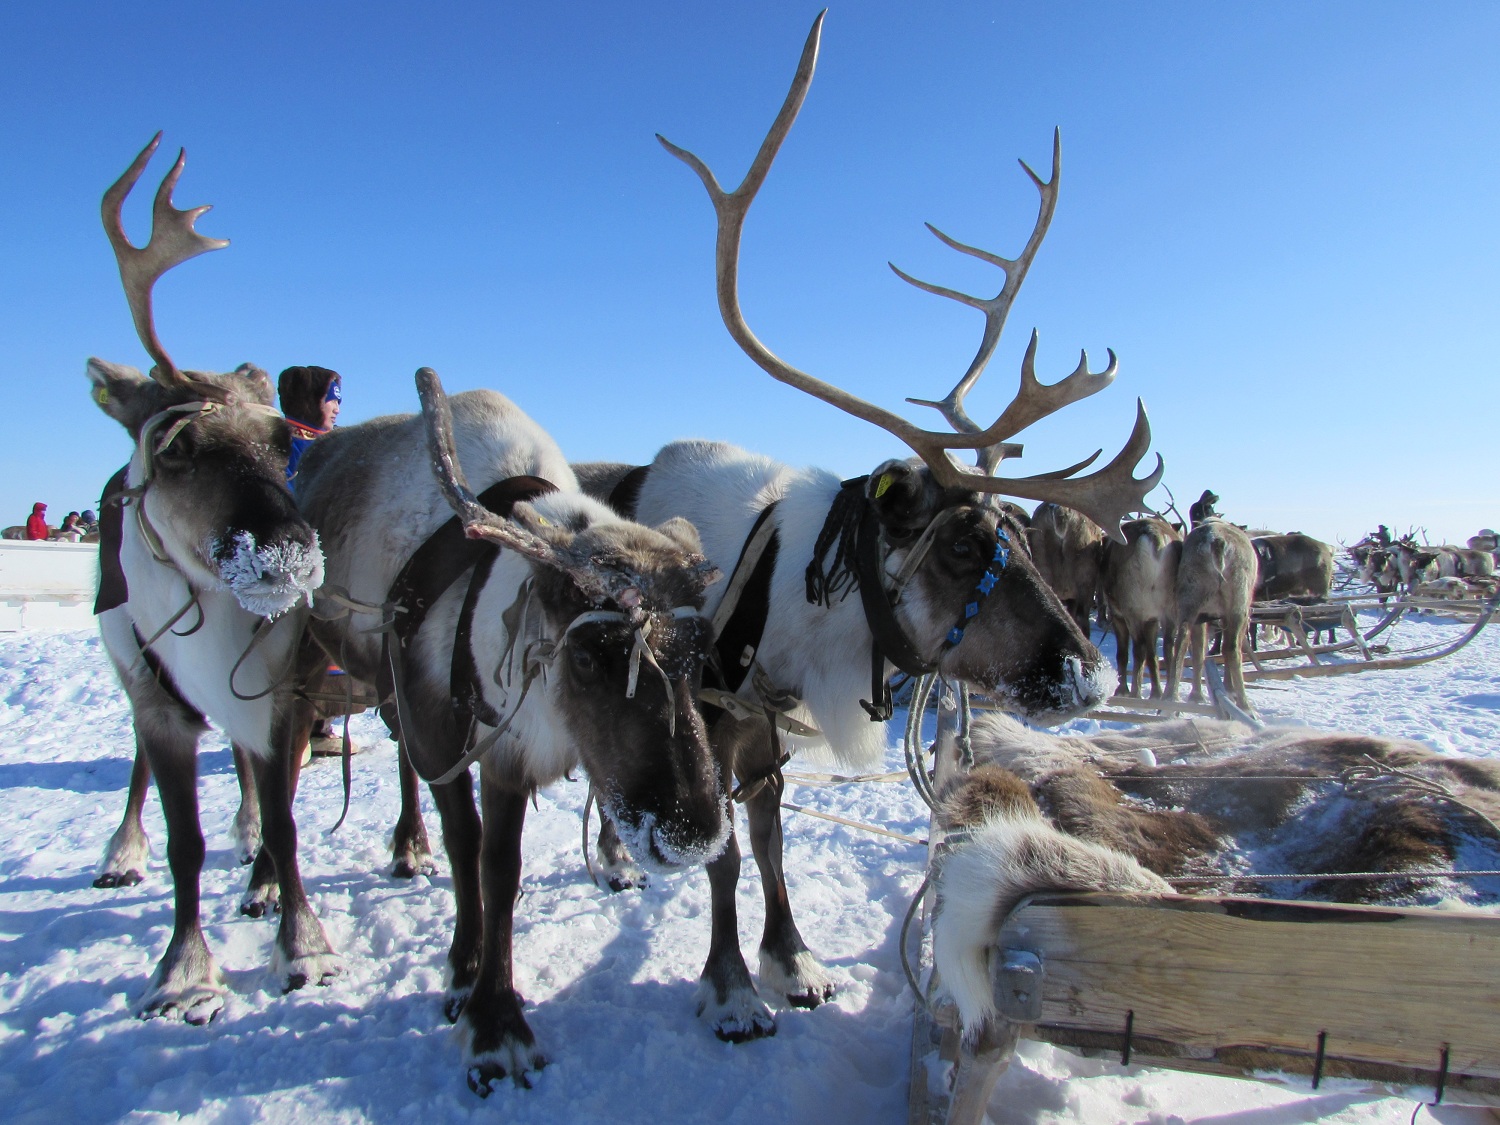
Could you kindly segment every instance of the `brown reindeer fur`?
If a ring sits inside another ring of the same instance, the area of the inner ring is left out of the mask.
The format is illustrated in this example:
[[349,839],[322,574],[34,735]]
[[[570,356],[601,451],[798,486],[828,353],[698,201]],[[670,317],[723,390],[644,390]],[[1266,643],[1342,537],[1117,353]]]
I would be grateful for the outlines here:
[[[992,713],[976,718],[973,738],[977,767],[944,795],[941,816],[970,826],[1021,803],[1015,786],[1025,784],[1048,820],[1068,834],[1127,854],[1158,875],[1282,874],[1440,870],[1460,865],[1459,847],[1465,847],[1464,866],[1500,868],[1500,763],[1448,758],[1408,740],[1290,728],[1257,731],[1236,723],[1177,721],[1142,730],[1063,736],[1031,730],[1010,717]],[[1312,880],[1304,882],[1243,882],[1206,884],[1202,890],[1343,901],[1402,901],[1476,892],[1470,884],[1445,889],[1429,880]],[[1375,784],[1339,781],[1338,774],[1374,763],[1444,787],[1457,801],[1432,796],[1414,784],[1388,774]]]
[[[1127,542],[1104,541],[1100,586],[1117,642],[1118,693],[1141,697],[1143,669],[1150,677],[1153,698],[1162,694],[1156,650],[1158,634],[1166,638],[1166,660],[1171,667],[1175,634],[1176,586],[1181,547],[1182,534],[1159,517],[1126,522],[1121,529]],[[1134,648],[1133,678],[1126,679],[1132,644]]]
[[1096,596],[1105,537],[1101,529],[1081,513],[1053,503],[1044,503],[1035,510],[1027,534],[1032,556],[1038,571],[1066,607],[1085,636],[1089,636],[1089,622]]

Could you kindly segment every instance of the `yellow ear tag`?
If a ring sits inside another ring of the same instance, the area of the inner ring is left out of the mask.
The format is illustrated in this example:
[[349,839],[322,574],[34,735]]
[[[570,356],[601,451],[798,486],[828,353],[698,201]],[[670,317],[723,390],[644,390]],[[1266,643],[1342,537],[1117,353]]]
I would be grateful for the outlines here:
[[877,483],[874,495],[876,499],[882,498],[893,482],[892,474],[886,473],[881,475]]
[[107,386],[101,385],[95,387],[93,397],[97,404],[101,406],[106,406],[109,401],[109,392]]
[[549,527],[553,525],[546,518],[537,514],[536,519],[540,526]]

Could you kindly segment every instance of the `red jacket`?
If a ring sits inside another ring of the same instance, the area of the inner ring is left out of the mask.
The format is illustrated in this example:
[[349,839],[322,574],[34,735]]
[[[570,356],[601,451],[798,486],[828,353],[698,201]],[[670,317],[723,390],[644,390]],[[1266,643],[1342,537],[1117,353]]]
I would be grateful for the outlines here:
[[50,530],[45,517],[45,505],[39,503],[34,506],[33,511],[26,523],[26,540],[45,540],[49,538]]

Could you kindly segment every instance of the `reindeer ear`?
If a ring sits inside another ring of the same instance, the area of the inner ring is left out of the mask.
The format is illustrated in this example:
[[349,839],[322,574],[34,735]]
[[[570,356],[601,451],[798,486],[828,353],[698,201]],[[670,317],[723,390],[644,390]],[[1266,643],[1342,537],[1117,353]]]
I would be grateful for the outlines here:
[[92,383],[91,397],[104,412],[122,424],[134,438],[138,436],[141,426],[165,405],[163,391],[160,385],[143,374],[136,368],[91,357],[86,363],[86,375]]
[[[509,514],[509,520],[537,539],[542,540],[555,553],[566,552],[577,536],[574,529],[544,515],[530,502],[521,501],[514,504]],[[533,556],[540,558],[539,553]]]
[[905,538],[925,527],[932,517],[930,494],[937,490],[929,488],[930,478],[919,461],[893,459],[883,463],[870,476],[866,485],[866,495],[885,531],[898,538]]
[[[267,372],[255,365],[245,362],[239,366],[226,378],[241,396],[262,405],[274,407],[276,403],[276,390]],[[231,382],[236,379],[243,381],[237,385]]]
[[654,530],[671,540],[689,554],[702,554],[703,550],[700,536],[695,526],[689,521],[681,517],[674,517],[654,526]]

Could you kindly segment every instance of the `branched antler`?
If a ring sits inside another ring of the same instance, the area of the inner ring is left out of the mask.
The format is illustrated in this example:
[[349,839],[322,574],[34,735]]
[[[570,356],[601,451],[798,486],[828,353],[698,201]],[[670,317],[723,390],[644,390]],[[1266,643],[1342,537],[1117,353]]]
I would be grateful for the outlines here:
[[[451,408],[436,371],[425,367],[417,370],[415,378],[423,415],[432,469],[446,500],[459,517],[468,538],[487,540],[567,573],[581,592],[598,606],[608,602],[631,608],[640,603],[639,576],[592,555],[576,543],[575,537],[560,530],[556,541],[534,532],[515,520],[501,517],[482,504],[467,483],[457,455]],[[706,587],[718,574],[701,556],[688,554],[682,562]]]
[[161,344],[154,325],[152,294],[154,283],[172,267],[208,251],[221,249],[229,245],[228,240],[212,239],[195,231],[194,222],[212,207],[208,204],[184,211],[176,208],[171,197],[185,164],[185,150],[180,150],[177,160],[160,185],[154,199],[152,232],[145,247],[134,247],[125,233],[120,209],[158,147],[162,135],[159,131],[121,176],[104,194],[101,206],[103,224],[117,259],[122,282],[139,338],[155,362],[153,377],[167,387],[189,387],[192,381],[179,370]]
[[[1159,455],[1156,470],[1144,479],[1134,478],[1134,469],[1149,448],[1151,428],[1139,399],[1135,426],[1122,452],[1102,470],[1084,478],[1066,479],[1092,462],[1098,454],[1064,471],[1025,478],[999,478],[986,475],[1002,458],[1020,455],[1021,448],[1006,441],[1032,423],[1109,385],[1118,368],[1112,351],[1105,372],[1088,372],[1086,354],[1075,371],[1057,384],[1041,385],[1035,377],[1035,333],[1023,361],[1020,392],[1003,413],[985,428],[968,417],[962,402],[994,351],[1008,312],[1055,210],[1060,159],[1060,138],[1054,136],[1053,177],[1045,182],[1023,164],[1042,196],[1038,221],[1022,254],[1014,261],[958,242],[929,225],[937,237],[952,248],[998,266],[1007,277],[997,298],[985,300],[914,279],[893,266],[899,276],[918,287],[979,309],[987,316],[985,333],[976,357],[954,390],[943,401],[909,400],[938,408],[958,433],[930,431],[789,365],[765,346],[745,323],[738,299],[738,259],[745,218],[804,102],[814,74],[824,13],[818,15],[808,36],[790,90],[741,185],[727,193],[702,159],[657,135],[664,147],[694,170],[707,189],[718,219],[716,254],[717,293],[722,318],[732,337],[746,354],[774,378],[892,433],[916,452],[943,486],[1059,503],[1083,512],[1117,539],[1120,519],[1143,506],[1144,496],[1156,486],[1164,470]],[[979,464],[985,475],[959,467],[949,453],[956,449],[980,449]]]

